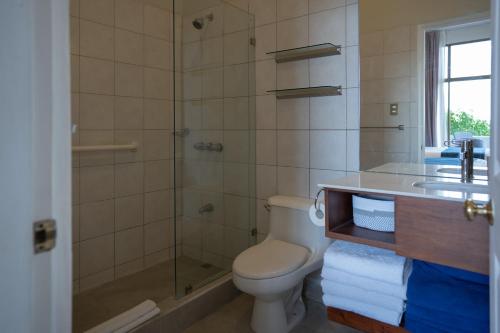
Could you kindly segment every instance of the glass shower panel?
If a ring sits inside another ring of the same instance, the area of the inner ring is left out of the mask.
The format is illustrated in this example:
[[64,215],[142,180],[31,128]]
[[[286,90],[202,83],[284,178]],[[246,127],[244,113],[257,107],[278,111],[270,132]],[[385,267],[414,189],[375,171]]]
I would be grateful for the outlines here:
[[176,192],[176,250],[175,275],[177,296],[182,296],[230,272],[234,257],[256,242],[255,217],[255,69],[254,59],[255,46],[253,17],[246,6],[236,6],[228,2],[219,0],[175,0],[175,58],[176,78],[175,82],[176,100],[175,106]]

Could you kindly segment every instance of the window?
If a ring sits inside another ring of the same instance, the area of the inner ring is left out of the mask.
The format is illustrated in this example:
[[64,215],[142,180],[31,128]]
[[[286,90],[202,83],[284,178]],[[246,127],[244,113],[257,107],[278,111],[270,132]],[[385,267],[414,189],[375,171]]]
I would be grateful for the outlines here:
[[446,45],[448,67],[444,83],[444,98],[447,104],[445,108],[447,113],[447,135],[449,141],[457,138],[463,133],[469,133],[464,135],[483,136],[490,136],[490,128],[491,88],[491,40],[479,40],[469,42]]

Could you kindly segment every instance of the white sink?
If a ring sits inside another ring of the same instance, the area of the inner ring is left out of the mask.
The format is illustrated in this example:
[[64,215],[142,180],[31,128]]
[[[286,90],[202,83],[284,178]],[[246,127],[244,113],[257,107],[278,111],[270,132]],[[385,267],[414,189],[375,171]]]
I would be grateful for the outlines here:
[[433,190],[449,191],[460,192],[476,193],[489,194],[488,185],[471,184],[461,183],[445,182],[439,181],[423,181],[421,182],[415,182],[412,186],[416,187]]
[[[450,167],[448,168],[441,168],[436,171],[439,173],[457,174],[461,174],[461,169],[459,168],[454,168]],[[480,176],[484,177],[488,176],[488,174],[487,170],[481,169],[474,169],[473,174],[475,176]]]

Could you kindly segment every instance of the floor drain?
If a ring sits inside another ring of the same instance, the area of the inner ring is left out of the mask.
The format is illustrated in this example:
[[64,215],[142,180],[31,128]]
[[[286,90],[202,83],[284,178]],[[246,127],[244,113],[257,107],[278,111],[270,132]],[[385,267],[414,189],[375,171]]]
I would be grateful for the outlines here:
[[190,284],[186,286],[185,287],[185,295],[190,294],[193,290],[193,286]]
[[208,263],[204,263],[200,265],[202,266],[200,267],[207,269],[214,267],[210,264]]

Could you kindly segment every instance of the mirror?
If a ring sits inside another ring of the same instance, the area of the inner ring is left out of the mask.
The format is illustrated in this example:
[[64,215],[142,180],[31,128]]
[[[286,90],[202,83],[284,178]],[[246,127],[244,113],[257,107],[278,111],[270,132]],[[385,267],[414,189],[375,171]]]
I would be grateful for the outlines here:
[[486,161],[489,154],[491,82],[490,0],[359,0],[361,84],[361,104],[360,169],[378,172],[403,173],[445,177],[460,177],[460,144],[465,139],[471,139],[474,147],[475,178],[486,174]]

